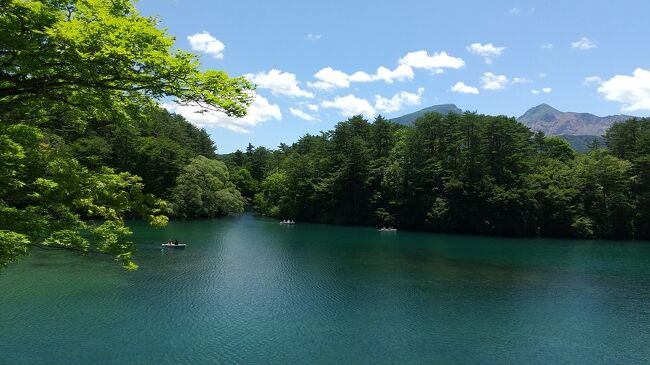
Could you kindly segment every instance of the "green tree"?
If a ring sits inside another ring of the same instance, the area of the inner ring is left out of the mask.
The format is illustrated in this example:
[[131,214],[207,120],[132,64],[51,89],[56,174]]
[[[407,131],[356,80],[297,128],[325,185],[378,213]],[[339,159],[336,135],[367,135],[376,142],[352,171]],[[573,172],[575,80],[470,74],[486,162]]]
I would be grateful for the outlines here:
[[244,167],[235,167],[230,170],[231,179],[237,188],[245,198],[249,199],[253,199],[258,190],[259,183],[253,178],[249,170]]
[[197,217],[215,217],[222,216],[243,211],[245,201],[235,186],[229,179],[228,169],[223,162],[209,159],[203,156],[197,156],[183,170],[178,178],[172,193],[172,207],[175,214],[184,217],[192,218]]
[[125,100],[136,103],[170,95],[175,95],[180,103],[198,103],[202,108],[222,110],[230,115],[243,116],[251,96],[244,92],[252,87],[244,78],[230,78],[222,71],[200,71],[196,55],[173,48],[174,38],[158,27],[157,18],[140,16],[130,0],[86,0],[82,1],[68,0],[41,1],[33,0],[2,0],[0,27],[3,31],[0,37],[0,62],[1,66],[0,89],[0,105],[15,107],[11,111],[3,110],[11,119],[34,118],[38,115],[34,104],[55,101],[68,102],[59,105],[65,107],[74,102],[74,107],[65,108],[67,112],[77,110],[84,113],[75,116],[85,118],[89,115],[105,115],[116,111],[104,107]]
[[615,123],[606,133],[606,140],[608,148],[616,157],[630,161],[632,163],[631,172],[633,176],[632,187],[632,192],[635,202],[635,233],[636,237],[646,239],[650,238],[650,204],[650,118],[634,119],[619,123]]
[[619,159],[609,154],[603,149],[596,149],[581,157],[578,161],[575,172],[584,180],[584,186],[581,193],[586,217],[593,224],[594,235],[601,237],[617,237],[632,238],[634,233],[634,201],[631,195],[631,186],[633,182],[631,171],[632,164],[628,161]]
[[261,185],[261,188],[259,193],[255,195],[255,204],[263,214],[278,218],[288,218],[288,210],[286,206],[285,201],[289,192],[288,181],[287,175],[281,172],[274,172],[265,178]]

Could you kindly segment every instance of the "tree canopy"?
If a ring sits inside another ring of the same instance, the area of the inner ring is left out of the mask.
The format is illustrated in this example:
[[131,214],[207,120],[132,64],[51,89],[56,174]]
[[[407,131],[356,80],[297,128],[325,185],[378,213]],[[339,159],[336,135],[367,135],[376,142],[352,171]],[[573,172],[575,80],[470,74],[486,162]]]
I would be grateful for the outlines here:
[[393,225],[407,228],[446,232],[504,235],[535,235],[573,237],[650,238],[646,223],[650,217],[650,143],[650,125],[647,120],[632,120],[614,125],[607,134],[607,149],[596,146],[587,154],[579,154],[563,139],[532,132],[512,118],[471,113],[442,115],[433,113],[422,116],[411,128],[394,124],[379,116],[371,123],[359,115],[337,124],[334,129],[317,136],[307,135],[291,146],[283,146],[266,154],[266,163],[251,159],[256,148],[249,146],[249,153],[234,153],[225,158],[232,170],[252,168],[253,164],[263,166],[264,178],[246,184],[257,187],[253,201],[260,213],[276,217],[333,223]]
[[222,216],[243,211],[245,201],[233,183],[230,181],[226,165],[220,161],[209,159],[203,156],[198,156],[185,166],[176,181],[172,194],[173,209],[176,215],[192,218],[203,217],[215,217]]

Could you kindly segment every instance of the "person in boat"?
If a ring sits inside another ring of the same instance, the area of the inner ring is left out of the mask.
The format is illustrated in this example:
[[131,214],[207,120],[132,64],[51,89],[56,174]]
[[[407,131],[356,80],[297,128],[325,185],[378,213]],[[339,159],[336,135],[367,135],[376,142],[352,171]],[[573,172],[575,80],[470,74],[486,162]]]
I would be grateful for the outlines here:
[[167,245],[172,245],[173,243],[173,242],[171,238],[167,241]]
[[179,243],[178,240],[174,240],[173,244],[176,246],[180,244]]

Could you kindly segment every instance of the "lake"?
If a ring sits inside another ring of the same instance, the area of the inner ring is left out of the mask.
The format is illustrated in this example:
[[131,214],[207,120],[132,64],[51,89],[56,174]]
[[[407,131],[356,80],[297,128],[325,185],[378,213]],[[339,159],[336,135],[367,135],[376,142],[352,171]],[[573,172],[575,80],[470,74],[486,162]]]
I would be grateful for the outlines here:
[[[82,258],[70,253],[35,250],[31,256],[5,269],[0,276],[0,364],[29,364],[336,363],[415,363],[640,364],[650,359],[650,243],[636,242],[493,238],[408,232],[383,233],[367,227],[347,227],[301,223],[284,227],[276,221],[246,214],[238,217],[173,223],[161,230],[132,221],[140,269],[129,273],[107,258]],[[189,243],[185,250],[160,248],[170,237]]]

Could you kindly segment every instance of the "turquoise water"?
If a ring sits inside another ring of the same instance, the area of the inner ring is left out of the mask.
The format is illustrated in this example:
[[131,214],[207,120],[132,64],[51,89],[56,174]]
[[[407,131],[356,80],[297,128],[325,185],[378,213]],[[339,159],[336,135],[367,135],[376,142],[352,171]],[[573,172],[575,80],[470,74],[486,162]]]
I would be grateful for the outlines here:
[[[35,251],[32,256],[6,269],[0,276],[0,364],[39,364],[322,363],[415,363],[642,364],[650,359],[650,243],[490,238],[405,232],[381,233],[369,228],[303,224],[288,227],[271,220],[246,215],[226,219],[171,223],[166,229],[154,229],[137,222],[132,224],[139,247],[137,259],[141,269],[128,274],[106,258],[85,259],[68,253]],[[161,250],[160,244],[172,236],[190,244],[186,250]]]

